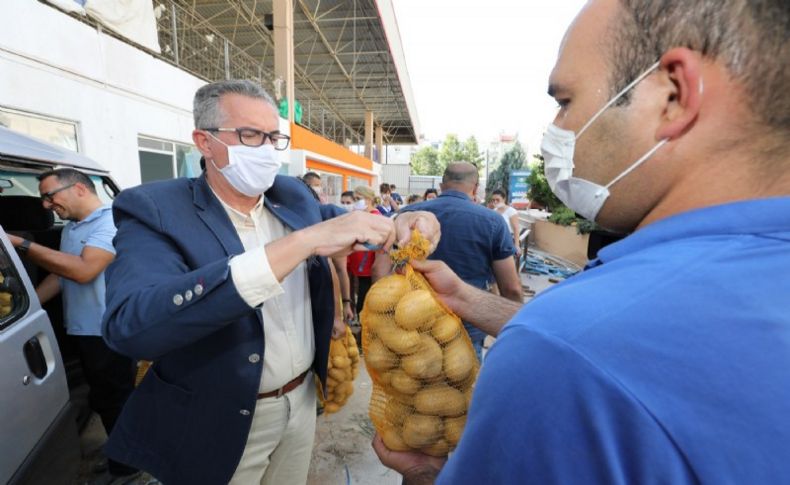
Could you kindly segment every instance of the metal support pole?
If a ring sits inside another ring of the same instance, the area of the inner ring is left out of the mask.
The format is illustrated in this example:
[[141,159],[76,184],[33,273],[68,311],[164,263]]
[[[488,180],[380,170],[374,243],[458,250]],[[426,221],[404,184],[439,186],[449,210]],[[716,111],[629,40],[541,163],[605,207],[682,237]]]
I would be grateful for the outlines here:
[[229,41],[226,39],[224,39],[224,57],[225,77],[227,81],[231,78],[230,71],[230,54]]
[[171,7],[171,24],[172,30],[173,42],[175,61],[176,65],[180,65],[180,59],[178,38],[177,21],[177,11],[174,3]]

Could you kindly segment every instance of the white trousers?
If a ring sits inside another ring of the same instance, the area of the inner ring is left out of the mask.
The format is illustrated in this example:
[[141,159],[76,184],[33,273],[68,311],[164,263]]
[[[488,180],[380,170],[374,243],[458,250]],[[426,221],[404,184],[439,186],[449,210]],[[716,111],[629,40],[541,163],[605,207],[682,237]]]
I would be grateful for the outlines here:
[[273,397],[258,400],[246,446],[239,464],[229,485],[300,485],[306,483],[308,474],[314,439],[316,423],[316,390],[313,376],[310,372],[299,387],[279,398]]

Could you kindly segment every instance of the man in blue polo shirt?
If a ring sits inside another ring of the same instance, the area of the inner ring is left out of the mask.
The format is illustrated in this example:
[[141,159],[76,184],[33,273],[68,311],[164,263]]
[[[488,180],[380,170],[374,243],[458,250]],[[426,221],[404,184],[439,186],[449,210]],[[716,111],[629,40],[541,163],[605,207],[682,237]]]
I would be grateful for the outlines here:
[[[479,175],[476,166],[466,162],[456,162],[448,164],[443,176],[441,186],[441,194],[438,198],[408,206],[401,211],[426,211],[435,214],[441,226],[442,236],[430,259],[445,262],[465,282],[477,288],[486,289],[491,281],[496,281],[501,295],[515,302],[523,302],[521,284],[513,262],[515,251],[512,238],[501,216],[490,210],[475,203],[473,198],[478,189]],[[466,323],[464,323],[480,360],[486,333]],[[377,258],[377,266],[374,272],[378,275],[388,272],[392,266],[389,257]]]
[[786,69],[790,53],[790,13],[785,0],[741,1],[669,0],[591,0],[566,34],[548,91],[559,103],[559,112],[542,143],[547,178],[555,193],[572,209],[604,226],[635,233],[601,251],[586,271],[538,296],[523,308],[465,285],[439,262],[417,264],[446,303],[464,319],[499,335],[482,369],[459,446],[447,462],[419,454],[390,452],[377,437],[373,445],[384,463],[405,474],[405,483],[570,484],[681,483],[790,484],[790,419],[790,158],[790,70]]
[[[39,188],[44,207],[55,212],[60,219],[69,221],[62,229],[60,251],[11,235],[12,244],[29,259],[50,272],[35,290],[42,304],[62,292],[66,331],[77,348],[85,377],[90,387],[89,399],[91,408],[99,415],[108,435],[111,431],[127,398],[133,389],[135,370],[132,360],[115,352],[108,347],[101,336],[101,322],[105,307],[105,291],[104,270],[114,258],[113,238],[116,231],[113,221],[111,207],[103,204],[97,195],[95,186],[88,176],[74,169],[64,168],[43,173],[39,178]],[[109,459],[107,472],[94,483],[122,484],[137,477],[137,470]]]

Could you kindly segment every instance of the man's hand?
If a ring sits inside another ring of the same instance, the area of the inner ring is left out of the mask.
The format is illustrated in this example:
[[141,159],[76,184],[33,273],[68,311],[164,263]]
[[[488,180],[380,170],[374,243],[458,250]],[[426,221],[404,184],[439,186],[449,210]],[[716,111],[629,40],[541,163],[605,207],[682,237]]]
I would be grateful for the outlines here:
[[6,234],[13,247],[17,247],[23,243],[24,239],[18,236],[10,234]]
[[439,298],[455,313],[461,315],[468,307],[468,291],[471,287],[461,280],[444,262],[432,260],[418,261],[409,261],[413,268],[424,275]]
[[409,242],[412,230],[416,229],[427,239],[431,242],[431,252],[436,249],[441,237],[441,231],[439,221],[433,213],[426,211],[411,211],[399,213],[395,221],[398,246],[402,247]]
[[404,484],[413,485],[425,485],[434,483],[435,478],[446,462],[446,458],[440,458],[421,453],[413,452],[401,452],[389,450],[384,443],[380,436],[376,434],[373,439],[372,446],[381,462],[386,466],[400,473],[404,478]]
[[335,318],[334,320],[332,332],[331,337],[333,339],[338,339],[345,336],[346,330],[346,325],[342,319],[343,318]]
[[391,219],[362,211],[356,211],[349,214],[343,215],[309,227],[301,231],[307,240],[313,255],[324,256],[339,256],[346,255],[354,251],[367,251],[372,250],[362,244],[367,244],[388,251],[395,240],[395,227]]
[[355,313],[350,301],[347,301],[343,303],[343,318],[345,322],[350,322],[354,319]]

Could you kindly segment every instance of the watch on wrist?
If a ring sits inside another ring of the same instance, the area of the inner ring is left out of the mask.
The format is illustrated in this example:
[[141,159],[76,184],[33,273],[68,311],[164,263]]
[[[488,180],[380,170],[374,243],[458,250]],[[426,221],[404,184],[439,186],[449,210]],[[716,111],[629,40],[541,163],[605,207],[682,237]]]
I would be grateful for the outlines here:
[[351,301],[350,299],[342,299],[342,303],[344,304],[349,303],[350,305]]
[[30,240],[24,239],[23,239],[22,243],[16,249],[22,253],[27,253],[31,245],[32,244]]

